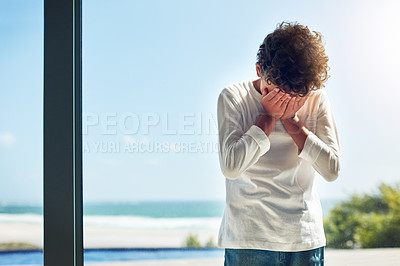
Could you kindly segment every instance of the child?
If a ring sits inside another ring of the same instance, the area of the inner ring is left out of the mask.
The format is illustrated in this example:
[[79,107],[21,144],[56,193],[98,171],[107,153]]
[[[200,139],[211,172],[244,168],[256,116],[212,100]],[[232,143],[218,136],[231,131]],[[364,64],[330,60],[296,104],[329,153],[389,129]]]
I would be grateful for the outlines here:
[[308,27],[295,23],[283,22],[270,34],[266,37],[258,50],[256,68],[258,79],[233,84],[226,87],[218,97],[219,157],[221,169],[226,179],[226,205],[218,237],[218,246],[225,249],[225,266],[290,265],[323,265],[325,240],[321,207],[319,198],[314,182],[315,170],[327,181],[334,181],[339,175],[339,141],[334,117],[326,92],[321,89],[328,77],[328,60],[318,31],[311,33]]

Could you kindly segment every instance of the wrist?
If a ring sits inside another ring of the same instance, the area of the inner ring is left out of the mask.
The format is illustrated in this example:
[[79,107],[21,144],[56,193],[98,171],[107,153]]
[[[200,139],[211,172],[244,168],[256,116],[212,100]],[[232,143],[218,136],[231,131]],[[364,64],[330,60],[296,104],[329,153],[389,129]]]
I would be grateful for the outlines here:
[[274,116],[264,112],[260,114],[259,115],[257,119],[260,120],[279,120],[279,118],[275,118]]
[[280,115],[274,115],[266,113],[263,115],[265,115],[271,119],[272,119],[275,121],[281,120],[280,119],[284,116]]
[[284,123],[298,123],[300,121],[297,115],[297,113],[293,116],[289,117],[285,117],[281,118],[281,122]]
[[255,124],[257,126],[263,130],[268,137],[271,132],[275,125],[277,120],[280,120],[268,114],[261,114],[258,118]]
[[301,134],[307,136],[308,136],[309,131],[308,130],[304,125],[297,115],[294,116],[294,117],[287,119],[280,120],[285,128],[289,134]]

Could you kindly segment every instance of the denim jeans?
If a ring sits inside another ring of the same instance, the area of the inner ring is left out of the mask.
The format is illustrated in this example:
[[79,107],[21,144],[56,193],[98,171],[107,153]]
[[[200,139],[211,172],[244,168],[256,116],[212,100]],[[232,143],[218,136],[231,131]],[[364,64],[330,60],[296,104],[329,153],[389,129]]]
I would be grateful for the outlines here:
[[225,249],[225,259],[224,266],[324,266],[324,247],[305,251],[291,252],[271,251],[267,250],[249,249]]

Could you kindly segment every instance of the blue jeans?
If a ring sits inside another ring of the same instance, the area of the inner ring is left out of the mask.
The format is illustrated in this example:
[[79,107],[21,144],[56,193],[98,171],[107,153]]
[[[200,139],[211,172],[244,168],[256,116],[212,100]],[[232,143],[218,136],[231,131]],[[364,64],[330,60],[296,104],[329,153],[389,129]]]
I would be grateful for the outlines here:
[[225,259],[224,266],[324,266],[324,247],[305,251],[291,252],[271,251],[267,250],[249,249],[225,249]]

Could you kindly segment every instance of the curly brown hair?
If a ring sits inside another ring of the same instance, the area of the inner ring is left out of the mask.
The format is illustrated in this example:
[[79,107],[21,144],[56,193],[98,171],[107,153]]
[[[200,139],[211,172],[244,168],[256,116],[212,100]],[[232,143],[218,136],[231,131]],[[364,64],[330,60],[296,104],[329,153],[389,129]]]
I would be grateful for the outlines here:
[[307,95],[310,90],[316,90],[324,87],[324,83],[328,78],[328,58],[325,54],[325,50],[321,38],[321,33],[314,31],[311,33],[307,26],[304,26],[297,23],[281,22],[278,26],[272,33],[268,34],[259,48],[257,55],[257,62],[260,66],[261,70],[261,75],[269,84],[271,82],[280,87],[286,92],[295,95],[303,96]]

